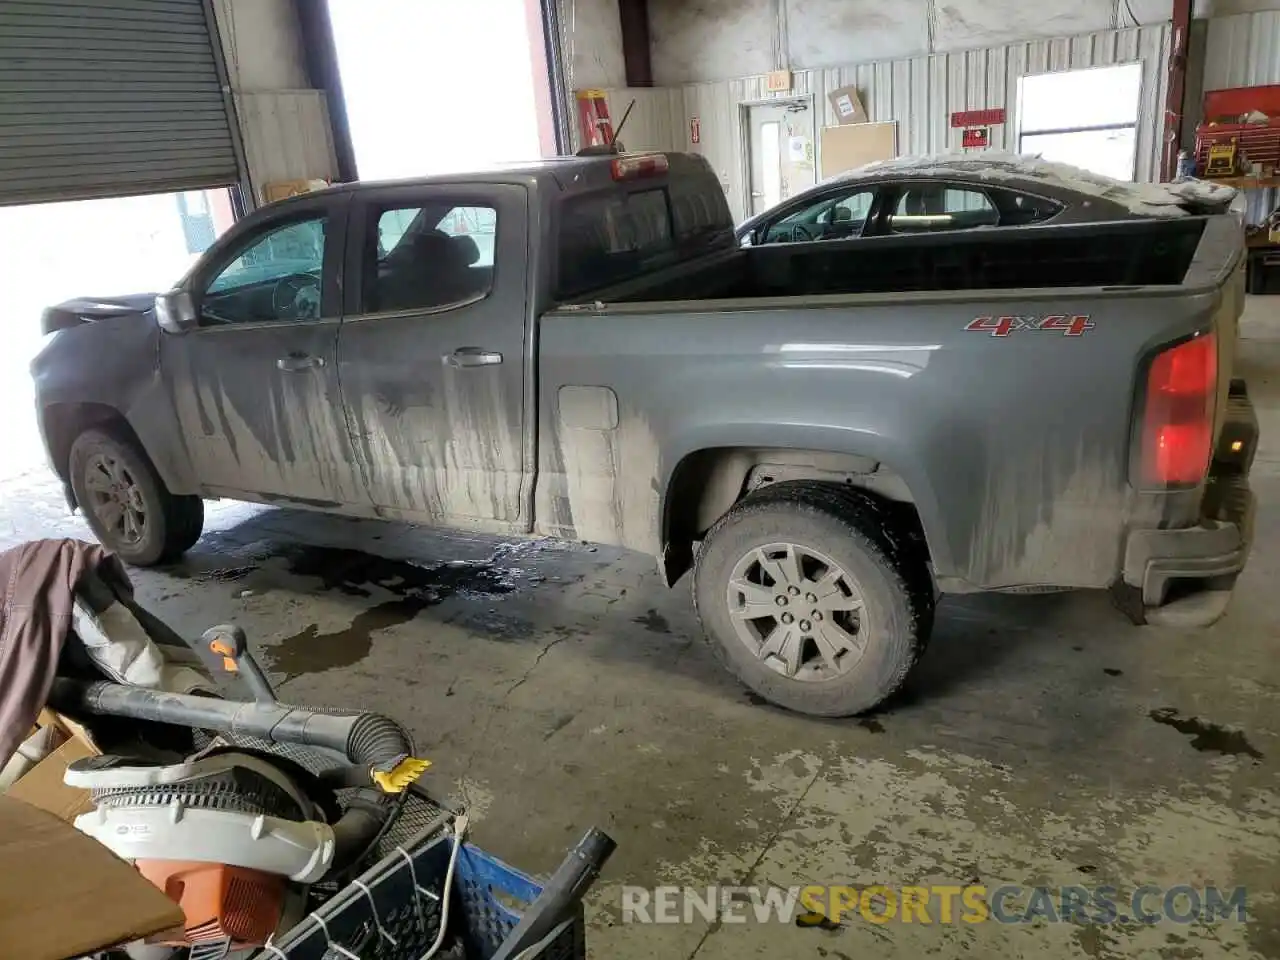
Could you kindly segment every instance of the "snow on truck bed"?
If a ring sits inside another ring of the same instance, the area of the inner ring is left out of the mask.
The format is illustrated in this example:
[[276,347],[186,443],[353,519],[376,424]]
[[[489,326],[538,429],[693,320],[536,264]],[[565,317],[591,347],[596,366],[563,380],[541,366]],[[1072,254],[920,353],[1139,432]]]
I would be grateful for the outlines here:
[[1136,183],[1120,181],[1070,165],[1043,160],[1039,156],[1001,153],[989,153],[976,156],[953,154],[902,158],[875,162],[836,177],[832,181],[891,173],[941,177],[962,173],[985,180],[1039,182],[1120,204],[1134,214],[1156,217],[1173,217],[1187,215],[1183,205],[1192,202],[1226,206],[1236,194],[1236,189],[1200,180],[1191,180],[1169,183]]

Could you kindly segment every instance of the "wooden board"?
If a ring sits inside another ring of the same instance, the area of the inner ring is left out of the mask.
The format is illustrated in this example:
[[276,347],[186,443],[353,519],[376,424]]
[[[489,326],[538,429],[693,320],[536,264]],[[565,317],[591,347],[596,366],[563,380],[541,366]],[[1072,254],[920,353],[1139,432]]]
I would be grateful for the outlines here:
[[820,179],[824,180],[874,161],[897,158],[897,122],[885,122],[848,124],[821,128],[819,157],[820,165]]

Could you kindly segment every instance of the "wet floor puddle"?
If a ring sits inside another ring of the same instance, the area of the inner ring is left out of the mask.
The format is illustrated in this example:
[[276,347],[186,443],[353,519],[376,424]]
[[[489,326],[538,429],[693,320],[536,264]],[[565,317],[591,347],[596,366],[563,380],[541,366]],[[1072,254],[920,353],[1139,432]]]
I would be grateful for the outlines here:
[[315,622],[267,649],[265,658],[271,670],[291,676],[356,665],[370,653],[374,633],[408,623],[425,610],[455,597],[484,600],[500,598],[541,580],[512,565],[512,561],[538,549],[539,543],[502,545],[487,560],[420,563],[380,556],[349,548],[304,545],[268,546],[255,551],[252,564],[207,571],[173,571],[195,581],[268,585],[281,564],[290,575],[320,580],[318,592],[335,592],[346,596],[369,598],[391,595],[356,614],[348,626],[323,633]]
[[1171,727],[1189,738],[1194,750],[1234,756],[1248,756],[1257,761],[1263,760],[1263,754],[1250,743],[1242,731],[1235,730],[1194,717],[1182,717],[1176,709],[1168,707],[1150,711],[1149,717],[1156,722]]

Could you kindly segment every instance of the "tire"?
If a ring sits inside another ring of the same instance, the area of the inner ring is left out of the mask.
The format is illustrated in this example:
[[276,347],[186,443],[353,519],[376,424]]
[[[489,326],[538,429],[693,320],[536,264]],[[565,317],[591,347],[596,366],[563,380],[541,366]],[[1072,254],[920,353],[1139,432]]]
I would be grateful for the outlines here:
[[[924,559],[907,545],[909,537],[889,536],[891,519],[877,501],[844,487],[808,481],[775,484],[741,501],[715,524],[704,540],[694,570],[694,602],[706,636],[724,666],[752,691],[774,704],[804,714],[827,717],[851,716],[871,710],[900,688],[925,648],[933,620],[934,588]],[[788,642],[789,655],[761,657],[759,650],[769,646],[783,622],[769,614],[750,620],[744,615],[765,610],[770,599],[777,604],[783,588],[759,575],[761,556],[767,557],[770,569],[800,569],[795,607],[789,638],[820,631],[822,635]],[[833,660],[823,655],[820,640],[829,652],[850,639],[862,641],[845,646]],[[833,582],[838,589],[815,601],[823,583]],[[730,588],[746,580],[751,594]],[[828,630],[833,621],[840,631]]]
[[[198,496],[175,496],[167,490],[145,453],[121,431],[108,427],[89,429],[80,435],[71,448],[68,467],[71,486],[86,522],[100,543],[131,565],[141,568],[177,558],[198,540],[203,526],[203,503]],[[113,507],[119,508],[120,520],[113,523]],[[131,529],[124,518],[126,511],[131,513],[133,521]],[[121,501],[128,501],[128,510],[121,508]]]
[[194,496],[176,496],[172,498],[178,503],[179,521],[166,556],[175,558],[185,553],[198,542],[203,531],[204,521],[204,500]]

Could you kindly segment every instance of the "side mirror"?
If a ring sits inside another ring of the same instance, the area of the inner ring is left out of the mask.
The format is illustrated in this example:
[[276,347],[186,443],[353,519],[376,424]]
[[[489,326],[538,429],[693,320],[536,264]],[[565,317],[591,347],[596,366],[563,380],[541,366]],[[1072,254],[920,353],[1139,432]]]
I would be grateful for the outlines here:
[[158,323],[166,333],[181,334],[195,328],[198,324],[198,316],[190,293],[181,289],[176,289],[155,297],[155,310]]

